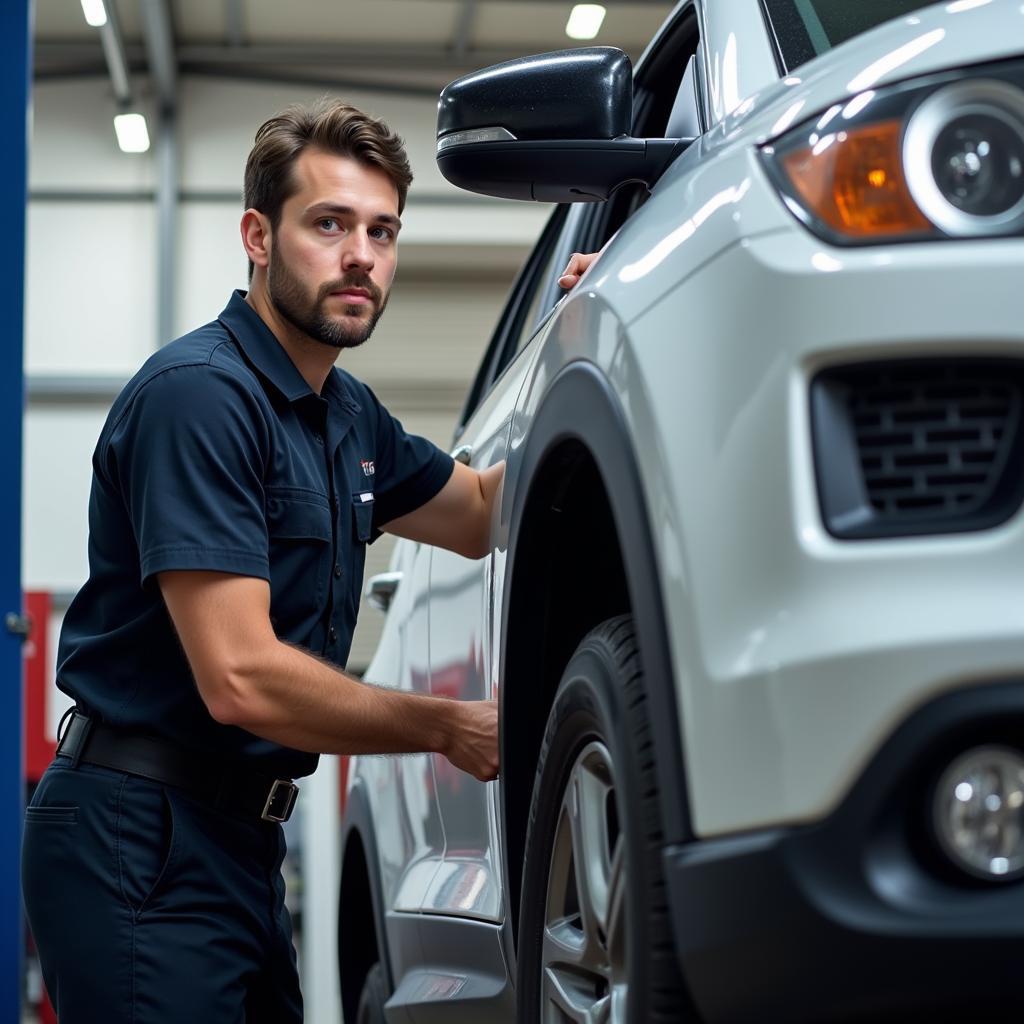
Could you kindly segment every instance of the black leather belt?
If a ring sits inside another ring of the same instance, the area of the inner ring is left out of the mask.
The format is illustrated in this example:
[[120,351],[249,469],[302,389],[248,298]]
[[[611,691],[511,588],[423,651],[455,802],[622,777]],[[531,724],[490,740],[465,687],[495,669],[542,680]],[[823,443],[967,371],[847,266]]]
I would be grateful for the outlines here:
[[276,779],[251,773],[242,775],[239,769],[186,750],[157,737],[117,729],[72,710],[69,722],[58,743],[57,755],[71,758],[73,764],[86,763],[121,771],[180,789],[190,796],[223,811],[245,819],[279,823],[289,820],[299,789],[290,779]]

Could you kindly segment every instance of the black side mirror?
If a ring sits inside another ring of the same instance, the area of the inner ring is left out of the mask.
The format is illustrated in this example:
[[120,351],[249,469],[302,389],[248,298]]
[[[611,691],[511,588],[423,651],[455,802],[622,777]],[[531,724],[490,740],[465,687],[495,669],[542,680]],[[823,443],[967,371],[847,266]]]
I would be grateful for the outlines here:
[[632,113],[632,68],[627,54],[609,46],[557,51],[510,61],[467,75],[449,84],[441,93],[438,112],[437,161],[442,174],[455,185],[470,191],[506,198],[555,202],[597,201],[607,199],[618,186],[633,181],[651,185],[690,140],[634,139],[629,136]]

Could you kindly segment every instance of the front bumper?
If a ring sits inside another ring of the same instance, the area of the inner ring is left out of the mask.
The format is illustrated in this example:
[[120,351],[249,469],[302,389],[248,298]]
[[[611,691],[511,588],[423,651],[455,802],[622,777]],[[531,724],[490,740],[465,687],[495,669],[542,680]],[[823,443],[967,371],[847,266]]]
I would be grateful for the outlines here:
[[[919,244],[843,252],[828,249],[796,225],[730,245],[632,322],[612,372],[641,460],[641,475],[652,520],[672,656],[692,828],[702,838],[817,821],[837,806],[884,738],[913,707],[963,685],[1024,674],[1021,613],[1024,517],[1019,511],[997,527],[963,533],[841,541],[825,530],[816,483],[810,393],[816,374],[838,366],[887,360],[1024,359],[1019,277],[1024,241]],[[763,192],[752,186],[745,202]]]
[[695,1001],[708,1022],[761,1021],[1018,1020],[1024,1012],[1024,987],[1020,983],[1024,951],[1024,882],[991,885],[967,879],[946,863],[929,835],[930,788],[945,765],[965,748],[993,741],[1024,748],[1024,682],[974,686],[933,700],[903,722],[880,749],[839,807],[819,824],[800,828],[769,830],[667,849],[666,874],[680,960]]

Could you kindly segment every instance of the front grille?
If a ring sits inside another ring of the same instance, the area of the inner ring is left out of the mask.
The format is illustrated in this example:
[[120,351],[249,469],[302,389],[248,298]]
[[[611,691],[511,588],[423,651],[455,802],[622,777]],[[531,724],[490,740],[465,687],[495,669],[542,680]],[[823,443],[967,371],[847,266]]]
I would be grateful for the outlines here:
[[1020,506],[1024,481],[1021,463],[1024,366],[1020,361],[989,359],[928,359],[838,367],[820,373],[812,383],[812,415],[819,493],[826,524],[834,535],[844,537],[877,537],[983,529],[1004,521]]

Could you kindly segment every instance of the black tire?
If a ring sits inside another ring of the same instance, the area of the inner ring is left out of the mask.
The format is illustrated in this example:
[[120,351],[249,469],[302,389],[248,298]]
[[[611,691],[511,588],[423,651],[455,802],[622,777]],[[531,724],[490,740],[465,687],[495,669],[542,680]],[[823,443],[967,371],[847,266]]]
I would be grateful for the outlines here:
[[356,1024],[386,1024],[384,1007],[388,997],[384,973],[381,965],[378,961],[370,968],[365,979],[360,997],[356,1018]]
[[[632,617],[622,616],[604,622],[583,639],[565,670],[547,723],[532,798],[523,878],[517,972],[518,1021],[523,1024],[582,1019],[588,1007],[595,1018],[621,1024],[651,1024],[697,1020],[681,978],[673,942],[661,862],[662,837],[652,738],[648,721],[645,688]],[[556,1009],[558,999],[580,1000],[575,1012]],[[589,865],[586,873],[577,872],[577,859]]]

